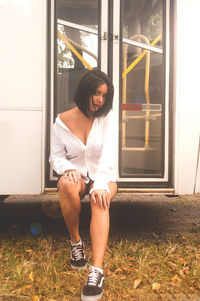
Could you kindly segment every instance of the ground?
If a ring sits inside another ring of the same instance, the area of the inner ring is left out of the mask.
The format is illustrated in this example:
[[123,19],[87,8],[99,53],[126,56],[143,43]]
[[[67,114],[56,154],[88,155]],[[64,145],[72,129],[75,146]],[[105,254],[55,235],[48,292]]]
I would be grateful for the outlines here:
[[[118,194],[112,202],[110,211],[111,219],[111,225],[110,236],[104,264],[105,276],[104,295],[101,301],[175,301],[200,300],[200,194],[176,196],[155,194],[151,195],[133,194]],[[80,293],[87,277],[88,270],[81,273],[74,271],[69,267],[69,237],[62,218],[56,193],[40,196],[11,196],[0,201],[0,301],[80,301]],[[89,234],[89,223],[90,211],[87,197],[82,204],[81,223],[81,234],[86,244],[86,253],[90,263],[91,261],[91,244]]]

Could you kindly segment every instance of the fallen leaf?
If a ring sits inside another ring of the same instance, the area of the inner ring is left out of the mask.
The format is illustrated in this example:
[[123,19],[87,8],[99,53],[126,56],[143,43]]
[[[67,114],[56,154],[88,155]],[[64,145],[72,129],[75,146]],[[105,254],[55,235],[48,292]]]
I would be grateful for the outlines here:
[[137,289],[141,282],[141,279],[138,279],[134,281],[134,285],[133,288],[136,289]]
[[179,273],[180,276],[185,277],[185,275],[183,270],[180,270]]
[[41,278],[39,277],[38,276],[36,280],[39,284],[41,282]]
[[183,258],[179,258],[179,262],[181,262],[185,267],[187,264],[187,263],[185,259]]
[[26,253],[32,254],[33,250],[32,252],[32,249],[28,249],[24,251],[28,252]]
[[184,270],[184,272],[186,275],[190,274],[189,268],[187,266]]
[[22,293],[26,293],[26,291],[30,289],[32,286],[30,285],[26,285],[22,288],[21,292],[22,290]]
[[181,281],[181,280],[178,276],[177,274],[175,275],[170,279],[174,282],[177,281]]
[[152,290],[154,291],[158,291],[160,288],[160,284],[157,282],[156,282],[152,284]]
[[6,257],[2,259],[4,260],[2,261],[8,261],[8,258]]
[[34,282],[33,272],[31,272],[28,276],[29,279],[33,282]]
[[117,268],[114,272],[116,273],[124,271],[121,269],[123,268]]
[[107,296],[109,295],[109,290],[104,289],[106,290],[104,290],[104,295]]
[[32,300],[33,301],[40,301],[41,300],[41,296],[34,296]]
[[175,264],[172,262],[167,263],[173,268],[176,268],[177,267],[176,264]]

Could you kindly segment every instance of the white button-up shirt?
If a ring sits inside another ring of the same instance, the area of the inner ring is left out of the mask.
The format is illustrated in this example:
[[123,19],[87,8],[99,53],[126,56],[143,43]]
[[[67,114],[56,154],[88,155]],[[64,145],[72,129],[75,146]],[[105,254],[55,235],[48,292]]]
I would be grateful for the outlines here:
[[113,149],[115,144],[114,121],[113,111],[112,110],[104,117],[95,118],[87,140],[86,145],[75,135],[69,130],[67,126],[63,123],[58,115],[53,126],[53,130],[51,150],[50,161],[54,170],[61,175],[67,170],[78,170],[81,174],[85,182],[89,182],[87,175],[94,181],[94,186],[92,190],[105,190],[109,191],[107,183],[111,181],[116,182],[116,174],[114,169],[115,157],[115,149]]

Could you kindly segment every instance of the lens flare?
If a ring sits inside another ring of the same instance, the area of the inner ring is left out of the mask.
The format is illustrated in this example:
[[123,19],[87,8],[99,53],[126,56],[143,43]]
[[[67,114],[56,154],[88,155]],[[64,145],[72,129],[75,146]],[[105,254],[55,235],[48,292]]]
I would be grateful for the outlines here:
[[38,223],[33,223],[30,228],[31,232],[33,235],[37,235],[41,233],[42,229],[41,225]]

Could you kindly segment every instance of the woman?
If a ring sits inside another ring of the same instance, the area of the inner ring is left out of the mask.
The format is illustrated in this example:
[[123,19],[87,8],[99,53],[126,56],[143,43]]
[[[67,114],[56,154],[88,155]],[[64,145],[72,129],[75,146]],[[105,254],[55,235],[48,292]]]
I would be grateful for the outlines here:
[[52,146],[50,160],[54,169],[60,176],[58,183],[59,199],[64,220],[70,235],[71,243],[71,257],[70,264],[72,268],[78,269],[85,268],[87,264],[84,252],[84,244],[80,236],[79,229],[79,216],[81,208],[81,200],[89,192],[91,211],[90,233],[92,246],[93,263],[90,269],[87,282],[83,289],[81,296],[81,300],[99,300],[103,293],[102,287],[104,279],[103,274],[103,259],[107,244],[109,231],[109,208],[111,200],[117,192],[116,177],[114,170],[114,151],[113,147],[115,143],[112,106],[114,89],[110,78],[103,72],[96,70],[92,70],[85,74],[80,82],[74,97],[76,107],[71,110],[61,113],[56,119],[53,129]]

